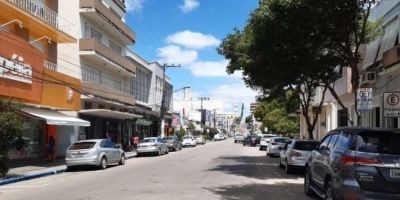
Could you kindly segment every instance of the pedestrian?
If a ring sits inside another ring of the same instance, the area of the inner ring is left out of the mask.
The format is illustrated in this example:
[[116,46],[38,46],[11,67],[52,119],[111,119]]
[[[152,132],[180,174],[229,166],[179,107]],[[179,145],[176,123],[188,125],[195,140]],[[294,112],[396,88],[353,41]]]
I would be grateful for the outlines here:
[[134,138],[134,142],[133,143],[135,148],[137,148],[138,143],[139,145],[140,140],[138,136],[135,136]]
[[20,134],[15,142],[16,149],[20,154],[20,156],[23,156],[25,153],[25,142],[21,135]]
[[48,160],[46,161],[52,162],[54,160],[54,156],[55,150],[54,151],[55,141],[53,136],[50,136],[48,140],[47,149],[48,156]]

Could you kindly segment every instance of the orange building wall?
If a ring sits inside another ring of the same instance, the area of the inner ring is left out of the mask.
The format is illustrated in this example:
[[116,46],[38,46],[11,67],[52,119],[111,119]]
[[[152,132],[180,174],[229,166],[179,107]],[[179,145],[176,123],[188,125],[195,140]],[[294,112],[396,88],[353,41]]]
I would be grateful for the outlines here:
[[15,54],[24,58],[24,64],[30,64],[32,68],[32,84],[6,79],[0,77],[0,96],[4,96],[8,97],[15,98],[23,102],[32,103],[38,103],[41,101],[42,93],[43,66],[45,56],[39,50],[34,47],[28,42],[10,33],[4,32],[0,32],[0,56],[11,59],[13,54]]
[[[69,110],[73,110],[77,111],[80,110],[80,94],[76,90],[81,91],[81,80],[68,76],[64,74],[47,69],[44,69],[44,79],[46,80],[43,85],[42,99],[41,104],[47,106],[66,109]],[[68,88],[73,92],[72,98],[68,101]],[[57,83],[63,83],[67,83],[68,87],[64,85],[58,84]],[[53,82],[58,82],[54,83]]]

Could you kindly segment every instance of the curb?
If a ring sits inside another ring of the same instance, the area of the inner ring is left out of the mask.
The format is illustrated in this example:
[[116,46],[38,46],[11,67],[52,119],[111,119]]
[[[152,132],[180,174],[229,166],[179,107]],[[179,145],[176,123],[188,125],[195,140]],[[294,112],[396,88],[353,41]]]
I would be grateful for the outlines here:
[[19,177],[6,179],[4,180],[0,180],[0,186],[9,184],[19,182],[28,180],[38,178],[52,175],[61,173],[67,170],[65,166],[64,168],[47,171],[39,173],[34,174],[24,175]]
[[[32,174],[26,174],[18,177],[1,180],[0,181],[0,186],[1,186],[18,182],[29,180],[42,177],[53,175],[65,172],[67,168],[65,166],[63,167],[58,167],[58,169],[50,169],[43,172],[36,173]],[[136,157],[138,155],[135,153],[131,154],[130,153],[127,157],[126,155],[126,159],[131,159]]]

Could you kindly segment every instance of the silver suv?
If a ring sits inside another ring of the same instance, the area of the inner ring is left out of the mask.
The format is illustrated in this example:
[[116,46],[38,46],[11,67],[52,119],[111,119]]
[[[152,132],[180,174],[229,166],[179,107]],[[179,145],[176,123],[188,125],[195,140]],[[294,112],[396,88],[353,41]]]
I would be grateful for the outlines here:
[[400,129],[374,129],[351,127],[345,127],[331,131],[323,139],[316,150],[312,152],[306,165],[306,171],[304,185],[305,193],[308,195],[316,194],[322,198],[329,199],[400,199]]

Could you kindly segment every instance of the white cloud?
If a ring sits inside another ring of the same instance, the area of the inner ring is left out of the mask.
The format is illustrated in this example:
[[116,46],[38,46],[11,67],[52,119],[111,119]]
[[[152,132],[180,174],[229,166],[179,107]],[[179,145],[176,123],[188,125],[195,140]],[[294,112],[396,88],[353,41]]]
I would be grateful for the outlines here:
[[193,10],[200,6],[200,3],[196,0],[184,0],[184,4],[179,6],[181,10],[185,13],[191,12]]
[[129,11],[127,12],[132,11],[136,13],[140,12],[143,8],[143,5],[145,0],[126,0],[125,4],[126,6],[126,10]]
[[184,30],[186,31],[179,32],[174,34],[167,37],[166,41],[170,44],[175,44],[183,46],[187,48],[196,49],[202,49],[206,47],[215,46],[219,45],[220,41],[212,35],[208,34],[205,34],[197,32],[193,32],[189,30]]
[[159,63],[176,64],[187,65],[192,63],[197,60],[198,55],[197,51],[193,50],[187,50],[183,49],[179,46],[175,45],[170,45],[159,48],[157,51],[158,51]]
[[222,61],[199,61],[195,62],[188,66],[194,76],[201,77],[220,77],[227,76],[237,78],[241,78],[243,73],[239,72],[235,72],[234,74],[230,75],[227,74],[226,69],[227,66],[229,61],[225,60],[220,60]]
[[244,116],[247,116],[249,112],[249,107],[250,103],[255,102],[255,97],[259,94],[255,91],[245,86],[245,85],[242,81],[236,83],[230,84],[226,84],[215,87],[211,92],[210,90],[210,99],[223,101],[224,107],[224,112],[230,112],[237,111],[239,115],[240,114],[241,108],[241,104],[244,103],[245,105],[244,114],[245,112]]

